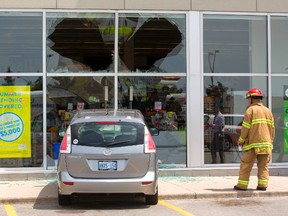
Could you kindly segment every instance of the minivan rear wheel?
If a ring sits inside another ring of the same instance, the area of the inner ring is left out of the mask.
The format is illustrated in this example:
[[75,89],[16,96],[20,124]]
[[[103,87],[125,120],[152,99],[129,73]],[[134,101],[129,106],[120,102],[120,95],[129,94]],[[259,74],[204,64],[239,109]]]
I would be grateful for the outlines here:
[[71,196],[69,195],[63,195],[59,194],[59,191],[58,193],[58,204],[61,206],[67,205],[71,204]]
[[156,194],[152,195],[146,195],[145,198],[145,203],[148,205],[156,205],[158,202],[158,188]]

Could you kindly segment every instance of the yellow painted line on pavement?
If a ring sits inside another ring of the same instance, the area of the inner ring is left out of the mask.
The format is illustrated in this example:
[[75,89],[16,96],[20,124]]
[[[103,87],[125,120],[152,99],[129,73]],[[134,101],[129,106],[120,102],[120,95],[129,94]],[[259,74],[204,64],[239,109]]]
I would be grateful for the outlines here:
[[160,200],[159,203],[160,204],[173,210],[183,215],[188,216],[194,216],[194,215],[178,207],[166,202],[162,200]]
[[12,205],[7,205],[9,204],[5,205],[4,204],[5,211],[6,209],[7,216],[17,216],[17,214]]

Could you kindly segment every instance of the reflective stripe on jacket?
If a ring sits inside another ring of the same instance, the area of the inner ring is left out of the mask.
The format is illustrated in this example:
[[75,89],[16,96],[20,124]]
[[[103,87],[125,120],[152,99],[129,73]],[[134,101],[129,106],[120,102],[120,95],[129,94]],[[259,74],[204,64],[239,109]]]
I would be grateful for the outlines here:
[[239,138],[239,144],[243,144],[243,151],[247,151],[254,148],[258,154],[268,154],[272,152],[273,146],[273,142],[275,134],[274,124],[274,120],[273,115],[270,110],[261,103],[254,103],[247,107],[242,125],[241,134]]

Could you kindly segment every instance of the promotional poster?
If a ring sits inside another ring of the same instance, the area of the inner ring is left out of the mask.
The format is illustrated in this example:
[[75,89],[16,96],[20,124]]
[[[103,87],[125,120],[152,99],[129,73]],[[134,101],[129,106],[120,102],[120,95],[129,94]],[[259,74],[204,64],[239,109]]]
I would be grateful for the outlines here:
[[31,123],[30,118],[31,114],[30,91],[30,86],[0,86],[0,158],[31,158]]

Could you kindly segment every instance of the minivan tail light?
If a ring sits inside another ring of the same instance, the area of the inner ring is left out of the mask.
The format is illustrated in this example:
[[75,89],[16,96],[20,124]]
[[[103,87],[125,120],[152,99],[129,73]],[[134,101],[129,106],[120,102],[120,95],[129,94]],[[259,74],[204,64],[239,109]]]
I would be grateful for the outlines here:
[[147,182],[142,182],[142,185],[150,185],[154,182],[150,181],[145,181]]
[[60,149],[60,153],[69,153],[67,154],[71,153],[71,131],[70,126],[69,126],[62,140],[61,146]]
[[145,135],[144,142],[145,148],[144,152],[147,153],[151,153],[156,152],[156,146],[148,129],[145,126]]
[[68,185],[74,185],[74,182],[68,182],[64,181],[63,184]]

